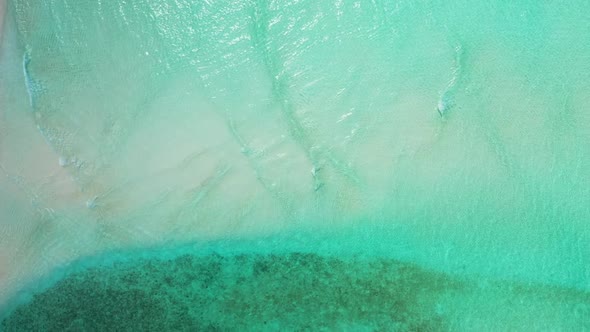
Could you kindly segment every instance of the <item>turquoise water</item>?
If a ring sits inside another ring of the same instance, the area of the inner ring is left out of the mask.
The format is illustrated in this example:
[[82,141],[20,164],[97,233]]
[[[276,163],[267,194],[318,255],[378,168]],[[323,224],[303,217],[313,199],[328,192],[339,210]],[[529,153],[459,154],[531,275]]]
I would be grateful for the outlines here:
[[43,285],[43,291],[18,308],[2,325],[4,330],[96,331],[113,329],[126,331],[197,330],[217,331],[236,330],[342,330],[363,331],[384,330],[407,331],[491,330],[587,330],[590,326],[588,318],[590,295],[566,289],[488,281],[484,283],[458,279],[408,263],[380,258],[345,255],[337,252],[319,254],[314,252],[316,246],[307,244],[307,251],[290,251],[258,243],[225,241],[164,249],[111,253],[77,262],[67,269],[55,273],[52,281]]
[[[56,301],[68,302],[80,292],[90,292],[106,302],[104,286],[111,272],[117,291],[125,293],[128,286],[119,275],[143,270],[149,257],[159,257],[158,248],[179,252],[210,270],[213,263],[233,270],[275,260],[280,275],[292,269],[297,280],[317,277],[338,262],[331,275],[337,288],[310,288],[311,300],[295,299],[299,312],[317,312],[319,307],[335,306],[308,322],[305,315],[280,316],[267,328],[372,330],[396,325],[398,330],[555,329],[589,329],[590,255],[590,79],[590,3],[583,1],[558,2],[504,1],[468,5],[455,1],[203,1],[173,0],[83,1],[49,0],[38,3],[14,0],[10,1],[2,49],[2,113],[0,205],[0,249],[7,253],[7,272],[0,274],[6,300],[9,309],[5,326],[50,313]],[[191,316],[191,322],[224,329],[258,328],[271,309],[253,293],[257,283],[280,284],[282,280],[234,272],[221,275],[213,295],[229,289],[242,308],[251,302],[255,319],[235,307],[225,325],[218,316]],[[180,268],[176,261],[156,264],[159,272],[138,281],[137,289],[160,309],[175,296],[151,297],[150,285],[167,271],[175,279]],[[362,296],[367,289],[379,289],[387,311]],[[169,248],[212,241],[214,249],[175,249]],[[351,294],[341,303],[333,295],[350,284]],[[124,256],[124,267],[114,266],[106,252]],[[99,327],[81,318],[70,329]],[[408,301],[400,315],[390,314],[398,301]],[[55,166],[45,176],[30,164]],[[421,281],[413,282],[397,270],[407,269]],[[65,272],[70,261],[78,261],[76,272]],[[227,306],[221,299],[202,310]],[[280,294],[280,287],[268,286],[264,292]],[[294,309],[285,303],[275,304],[286,312]],[[387,266],[379,273],[371,261]],[[402,287],[412,293],[385,292]],[[29,301],[29,292],[45,292]],[[189,298],[196,299],[201,291],[191,290]]]

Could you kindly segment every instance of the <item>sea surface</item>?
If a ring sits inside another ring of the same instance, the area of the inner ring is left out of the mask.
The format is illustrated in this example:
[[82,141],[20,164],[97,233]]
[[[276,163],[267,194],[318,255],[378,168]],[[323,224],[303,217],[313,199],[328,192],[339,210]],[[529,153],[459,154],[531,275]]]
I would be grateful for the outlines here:
[[545,1],[333,0],[112,0],[8,0],[0,47],[0,331],[189,330],[505,331],[590,330],[590,1]]

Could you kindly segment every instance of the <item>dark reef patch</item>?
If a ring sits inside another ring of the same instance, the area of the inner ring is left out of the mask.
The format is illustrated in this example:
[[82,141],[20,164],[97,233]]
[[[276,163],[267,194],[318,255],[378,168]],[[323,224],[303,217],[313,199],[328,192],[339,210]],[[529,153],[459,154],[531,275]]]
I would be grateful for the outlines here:
[[462,279],[392,259],[362,256],[318,254],[298,250],[269,252],[251,246],[249,250],[230,249],[227,245],[202,247],[114,252],[81,260],[49,276],[31,291],[22,293],[19,301],[14,302],[11,311],[0,324],[0,331],[242,331],[315,330],[396,331],[527,330],[590,330],[590,294],[583,291],[552,286],[480,279]]
[[463,284],[437,273],[424,270],[412,265],[389,260],[341,259],[313,254],[296,252],[288,254],[252,254],[195,256],[187,254],[170,259],[145,259],[116,263],[111,266],[97,266],[70,274],[50,288],[33,296],[31,301],[18,307],[0,326],[6,331],[89,331],[112,330],[122,331],[203,330],[252,330],[365,329],[438,331],[447,329],[444,317],[436,309],[441,294],[464,288]]

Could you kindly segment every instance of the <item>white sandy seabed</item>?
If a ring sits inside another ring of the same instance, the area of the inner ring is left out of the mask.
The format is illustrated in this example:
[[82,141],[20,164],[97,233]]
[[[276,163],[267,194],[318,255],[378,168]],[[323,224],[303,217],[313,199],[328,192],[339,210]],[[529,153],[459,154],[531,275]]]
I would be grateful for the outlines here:
[[[588,197],[559,198],[560,206],[546,206],[545,191],[557,197],[567,190],[552,190],[543,178],[578,179],[574,192],[590,182],[588,176],[554,176],[555,150],[543,137],[555,137],[556,127],[550,122],[541,97],[519,88],[525,78],[491,75],[491,86],[498,79],[495,94],[510,97],[488,102],[498,104],[493,109],[520,110],[515,113],[492,114],[483,119],[478,114],[466,112],[444,120],[437,113],[438,94],[415,90],[402,91],[390,108],[396,112],[381,112],[375,121],[368,115],[356,117],[354,109],[315,117],[314,134],[306,137],[283,120],[279,112],[230,118],[205,99],[193,93],[190,78],[180,75],[151,103],[152,112],[136,126],[114,160],[101,160],[102,142],[92,140],[100,115],[89,115],[82,120],[68,119],[77,128],[62,128],[32,109],[23,72],[23,53],[12,24],[5,24],[0,59],[0,301],[5,302],[17,290],[55,268],[77,258],[116,248],[151,246],[169,242],[239,237],[255,238],[290,229],[315,229],[334,232],[356,228],[362,233],[368,223],[383,231],[367,237],[375,243],[350,243],[350,247],[413,262],[445,272],[571,287],[590,291],[590,227],[576,220],[587,212]],[[582,112],[590,101],[575,88],[568,105],[575,124],[559,140],[562,156],[581,154],[575,143],[580,138],[590,139],[590,119]],[[72,150],[79,154],[62,155],[47,139],[47,128],[68,131],[86,138]],[[496,62],[501,68],[509,54],[493,47],[484,48],[475,57],[474,66]],[[533,207],[547,212],[552,222],[532,218],[525,212]],[[331,134],[343,144],[331,143],[329,150],[314,141],[329,142]],[[587,159],[570,169],[581,173],[589,168]],[[527,171],[525,176],[510,168],[516,164]],[[297,111],[302,117],[318,104]],[[540,192],[532,204],[527,197],[531,192]],[[85,100],[79,100],[80,107],[87,107]],[[491,122],[496,131],[486,129]],[[257,82],[268,80],[261,75]]]

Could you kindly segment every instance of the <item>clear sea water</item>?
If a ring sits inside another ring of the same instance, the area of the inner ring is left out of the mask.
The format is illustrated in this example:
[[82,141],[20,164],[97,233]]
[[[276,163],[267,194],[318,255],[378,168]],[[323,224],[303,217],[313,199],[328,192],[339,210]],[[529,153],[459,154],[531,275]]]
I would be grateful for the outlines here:
[[9,0],[0,59],[0,166],[0,247],[5,268],[0,275],[0,311],[7,313],[0,329],[12,331],[24,326],[44,330],[100,330],[110,327],[131,330],[590,330],[590,1],[490,1],[486,2],[379,0],[342,1],[186,0],[41,1]]

